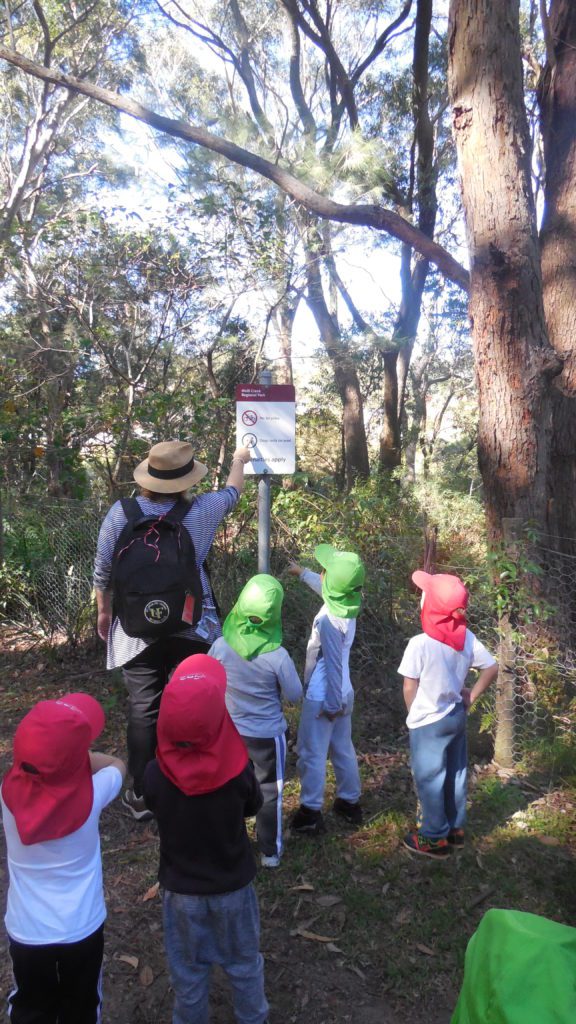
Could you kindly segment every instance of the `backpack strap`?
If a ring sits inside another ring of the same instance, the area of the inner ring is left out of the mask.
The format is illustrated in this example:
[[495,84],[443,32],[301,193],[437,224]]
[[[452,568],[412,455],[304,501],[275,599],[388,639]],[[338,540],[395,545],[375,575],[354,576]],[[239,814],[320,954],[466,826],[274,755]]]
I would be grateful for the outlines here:
[[219,619],[222,617],[221,609],[214,590],[212,583],[212,575],[210,570],[209,565],[207,560],[205,560],[202,567],[205,571],[208,581],[213,602],[214,606]]
[[179,498],[167,515],[170,520],[177,523],[181,523],[192,506],[192,503],[182,498]]
[[120,501],[122,508],[128,522],[135,521],[142,518],[143,514],[142,510],[136,498],[122,497]]
[[[135,522],[141,519],[154,519],[154,513],[145,515],[139,503],[135,497],[129,498],[124,497],[120,499],[121,506],[128,522]],[[166,515],[172,522],[181,523],[191,507],[191,503],[184,499],[180,498]]]

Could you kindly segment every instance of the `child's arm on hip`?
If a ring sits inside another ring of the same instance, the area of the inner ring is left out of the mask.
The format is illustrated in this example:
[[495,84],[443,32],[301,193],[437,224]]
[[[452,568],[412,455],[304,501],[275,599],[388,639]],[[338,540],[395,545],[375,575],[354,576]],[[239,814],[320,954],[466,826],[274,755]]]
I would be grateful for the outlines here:
[[330,621],[326,614],[317,621],[326,676],[326,692],[324,698],[322,710],[319,717],[323,715],[331,719],[343,713],[344,702],[342,697],[343,679],[342,649],[343,645],[343,638],[341,633]]
[[414,701],[415,700],[419,684],[419,678],[404,677],[403,688],[403,695],[407,711],[409,712]]
[[498,673],[498,664],[495,663],[489,667],[484,669],[480,672],[476,681],[472,687],[467,691],[468,699],[464,698],[464,702],[467,706],[471,706],[478,698],[494,681],[497,677]]

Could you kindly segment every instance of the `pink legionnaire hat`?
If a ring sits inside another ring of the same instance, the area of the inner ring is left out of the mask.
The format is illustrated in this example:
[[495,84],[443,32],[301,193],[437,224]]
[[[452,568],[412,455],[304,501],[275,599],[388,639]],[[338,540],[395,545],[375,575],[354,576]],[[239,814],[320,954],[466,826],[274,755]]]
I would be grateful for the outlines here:
[[463,650],[466,636],[466,616],[458,609],[465,609],[468,602],[468,590],[457,576],[443,573],[432,575],[424,571],[418,570],[412,574],[412,581],[424,592],[424,600],[421,610],[421,621],[424,632],[429,636],[459,651]]
[[90,746],[103,730],[105,722],[104,712],[98,701],[86,693],[71,693],[58,699],[41,701],[32,708],[19,724],[14,737],[12,766],[2,782],[2,794],[5,804],[14,816],[19,836],[24,846],[65,837],[80,828],[87,820],[93,806],[93,785],[89,754]]

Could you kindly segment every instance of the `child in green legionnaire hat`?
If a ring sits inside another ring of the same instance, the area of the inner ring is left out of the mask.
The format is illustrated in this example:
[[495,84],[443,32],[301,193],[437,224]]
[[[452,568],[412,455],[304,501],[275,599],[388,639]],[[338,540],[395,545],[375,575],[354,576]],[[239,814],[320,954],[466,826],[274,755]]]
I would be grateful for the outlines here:
[[338,550],[327,544],[320,544],[313,554],[325,571],[320,575],[293,563],[289,564],[288,571],[297,576],[325,600],[314,620],[307,649],[304,682],[306,690],[298,733],[298,771],[301,782],[301,805],[291,820],[292,832],[314,835],[324,830],[322,811],[326,771],[326,760],[329,755],[336,775],[336,797],[332,810],[351,824],[358,825],[362,822],[360,778],[356,754],[352,741],[351,724],[354,696],[349,669],[349,657],[355,634],[357,617],[360,610],[365,572],[364,565],[357,554]]
[[526,912],[493,908],[487,911],[469,942],[466,953],[463,984],[451,1024],[563,1024],[572,1024],[576,1019],[576,928]]
[[281,608],[284,594],[282,585],[269,574],[260,574],[251,578],[243,589],[223,625],[223,636],[216,640],[209,653],[225,667],[227,675],[226,703],[228,711],[245,743],[264,797],[264,804],[256,817],[256,830],[262,865],[270,868],[279,866],[282,853],[282,797],[286,755],[287,723],[282,710],[282,699],[297,703],[302,698],[302,686],[291,657],[282,646]]

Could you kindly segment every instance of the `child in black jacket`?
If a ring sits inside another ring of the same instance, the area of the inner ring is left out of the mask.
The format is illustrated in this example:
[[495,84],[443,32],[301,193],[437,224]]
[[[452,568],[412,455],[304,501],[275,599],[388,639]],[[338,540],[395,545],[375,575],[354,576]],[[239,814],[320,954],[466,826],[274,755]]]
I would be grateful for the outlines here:
[[221,965],[231,982],[237,1024],[266,1024],[268,1007],[264,992],[263,959],[259,951],[259,912],[253,881],[257,869],[243,819],[257,814],[263,799],[244,745],[225,707],[226,673],[220,662],[206,655],[192,655],[179,665],[163,693],[159,710],[157,758],[146,767],[143,790],[146,803],[157,818],[160,838],[159,880],[164,891],[163,908],[166,953],[175,995],[173,1024],[207,1024],[210,970],[213,962]]

